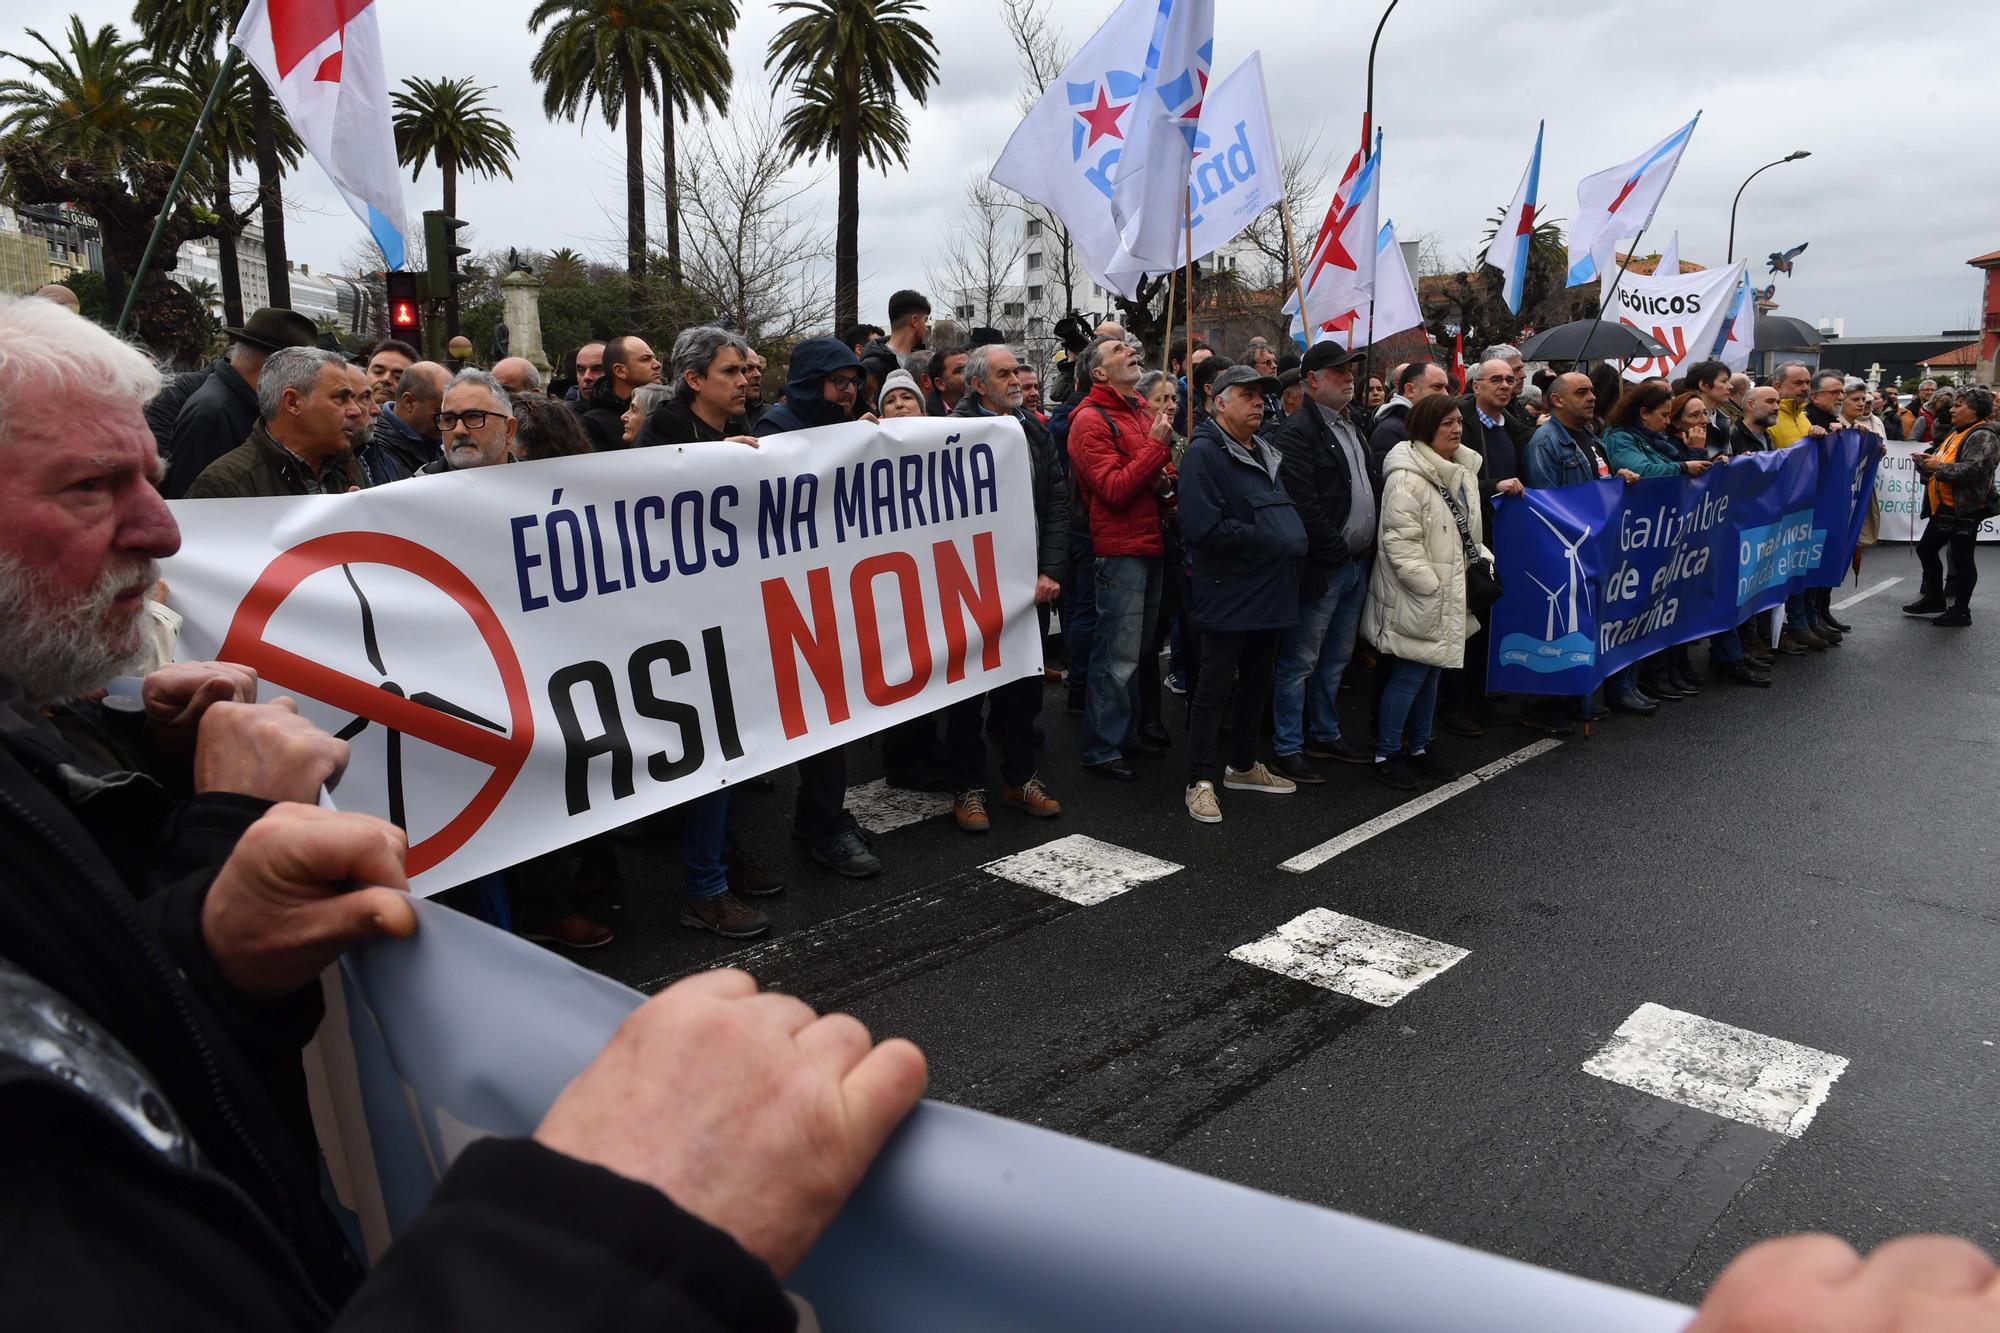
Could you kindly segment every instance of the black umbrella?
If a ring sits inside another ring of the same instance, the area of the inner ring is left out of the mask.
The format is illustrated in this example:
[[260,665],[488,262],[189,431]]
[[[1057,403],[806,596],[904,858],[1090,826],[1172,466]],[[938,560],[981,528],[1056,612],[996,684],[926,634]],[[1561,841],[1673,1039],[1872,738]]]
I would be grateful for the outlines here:
[[1520,348],[1524,360],[1554,362],[1594,359],[1625,361],[1641,358],[1671,356],[1670,350],[1651,336],[1631,326],[1611,321],[1579,320],[1538,333]]
[[1756,318],[1753,337],[1753,347],[1757,350],[1783,350],[1806,349],[1820,346],[1823,340],[1818,331],[1804,321],[1794,317],[1774,315],[1761,315]]

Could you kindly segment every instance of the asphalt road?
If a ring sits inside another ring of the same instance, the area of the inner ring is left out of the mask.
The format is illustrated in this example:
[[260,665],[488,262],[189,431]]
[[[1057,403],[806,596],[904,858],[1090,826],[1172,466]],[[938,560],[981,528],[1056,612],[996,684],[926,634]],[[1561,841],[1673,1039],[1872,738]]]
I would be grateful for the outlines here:
[[[1123,787],[1082,775],[1060,687],[1046,694],[1044,775],[1067,807],[1052,823],[996,809],[992,833],[972,838],[934,816],[882,834],[883,876],[857,884],[820,870],[786,839],[792,787],[746,796],[748,841],[790,886],[771,906],[779,929],[748,949],[677,925],[678,851],[671,843],[621,842],[622,885],[587,902],[620,936],[583,960],[646,990],[719,963],[921,1043],[931,1060],[933,1097],[1040,1124],[1242,1183],[1552,1267],[1692,1302],[1738,1249],[1772,1234],[1825,1228],[1863,1247],[1909,1231],[1956,1232],[2000,1254],[2000,907],[1994,891],[1994,795],[2000,772],[2000,552],[1985,551],[1987,585],[1971,631],[1943,631],[1897,613],[1917,582],[1914,559],[1901,547],[1873,552],[1858,591],[1903,580],[1841,612],[1858,630],[1832,652],[1779,662],[1771,691],[1719,685],[1648,720],[1615,718],[1404,819],[1300,874],[1279,864],[1406,802],[1353,768],[1287,799],[1223,793],[1224,824],[1195,825],[1180,807],[1185,751],[1175,707],[1176,748]],[[1230,956],[1316,908],[1422,938],[1387,981],[1422,983],[1385,1006]],[[1707,1056],[1640,1039],[1623,1045],[1623,1069],[1653,1069],[1651,1091],[1584,1070],[1645,1005],[1730,1025]],[[1040,872],[1049,893],[981,867],[1077,833],[1112,846],[1110,871],[1065,843]],[[1467,771],[1523,750],[1533,734],[1502,728],[1445,749]],[[857,785],[880,774],[868,749],[853,758]],[[1349,735],[1365,734],[1359,698],[1349,698]]]

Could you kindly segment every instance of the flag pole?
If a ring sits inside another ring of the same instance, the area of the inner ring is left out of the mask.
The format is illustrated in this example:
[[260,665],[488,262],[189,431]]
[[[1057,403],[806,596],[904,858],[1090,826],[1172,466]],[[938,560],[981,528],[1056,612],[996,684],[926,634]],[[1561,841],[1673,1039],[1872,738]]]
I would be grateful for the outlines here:
[[[1186,197],[1184,216],[1185,253],[1189,280],[1186,286],[1186,350],[1184,362],[1189,381],[1191,398],[1193,394],[1193,371],[1192,366],[1194,331],[1194,292],[1195,280],[1192,229],[1192,195],[1190,191]],[[1187,418],[1191,426],[1195,419],[1193,406],[1191,404]]]
[[1589,343],[1602,321],[1605,308],[1609,306],[1619,287],[1630,263],[1636,256],[1646,229],[1641,228],[1627,253],[1626,262],[1620,265],[1613,282],[1600,304],[1600,309],[1580,347],[1578,356],[1572,364],[1580,371],[1584,364]]
[[1305,290],[1303,284],[1302,273],[1296,253],[1292,223],[1289,213],[1289,199],[1287,195],[1279,202],[1284,241],[1293,272],[1300,308],[1300,319],[1305,335],[1306,351],[1310,350],[1313,344],[1315,330],[1307,311]]
[[[1169,284],[1166,307],[1166,323],[1161,345],[1163,371],[1169,370],[1175,309],[1176,279],[1179,270],[1168,270]],[[1184,364],[1184,373],[1188,370]]]
[[172,215],[181,189],[211,116],[232,73],[239,50],[231,43],[193,129],[189,141],[169,186],[156,222],[140,260],[137,272],[131,276],[124,304],[113,331],[122,336],[131,317],[143,279],[149,269],[164,231]]

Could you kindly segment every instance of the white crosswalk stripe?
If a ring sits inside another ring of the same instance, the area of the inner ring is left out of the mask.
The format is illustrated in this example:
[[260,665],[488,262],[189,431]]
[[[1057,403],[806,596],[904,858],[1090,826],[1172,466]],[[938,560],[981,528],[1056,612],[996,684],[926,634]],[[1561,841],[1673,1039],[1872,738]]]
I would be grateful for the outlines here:
[[999,877],[1088,907],[1183,869],[1181,865],[1076,833],[983,865],[982,870]]
[[1379,1006],[1393,1005],[1464,958],[1470,951],[1322,908],[1314,908],[1285,923],[1268,936],[1230,951],[1230,957]]
[[877,779],[846,790],[846,807],[863,829],[878,835],[950,813],[953,801],[948,794],[913,791],[889,786],[884,779]]
[[1703,1111],[1793,1137],[1801,1136],[1849,1063],[1846,1058],[1648,1002],[1635,1011],[1583,1068],[1592,1075]]

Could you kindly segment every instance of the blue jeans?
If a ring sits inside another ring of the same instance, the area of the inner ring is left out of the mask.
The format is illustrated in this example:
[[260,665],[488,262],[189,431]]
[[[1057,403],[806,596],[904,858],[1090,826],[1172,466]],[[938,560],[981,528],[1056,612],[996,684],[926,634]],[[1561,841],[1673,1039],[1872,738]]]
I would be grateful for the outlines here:
[[1397,658],[1382,696],[1377,730],[1376,759],[1385,759],[1403,749],[1407,726],[1407,749],[1411,754],[1424,752],[1432,740],[1432,724],[1441,672],[1440,668]]
[[729,833],[730,791],[723,789],[694,799],[679,807],[683,822],[684,861],[686,872],[684,895],[688,900],[703,900],[721,895],[728,889],[724,851]]
[[1097,557],[1094,568],[1096,624],[1091,647],[1082,757],[1084,764],[1099,764],[1120,758],[1134,728],[1138,710],[1136,673],[1142,651],[1152,642],[1162,588],[1162,560],[1156,556]]
[[1068,577],[1063,590],[1062,612],[1065,666],[1070,689],[1081,692],[1089,678],[1092,645],[1097,621],[1095,602],[1094,560],[1091,556],[1087,539],[1072,534]]
[[1785,598],[1785,627],[1797,633],[1808,632],[1811,627],[1811,601],[1810,594],[1801,594]]
[[1303,747],[1304,713],[1309,693],[1316,740],[1330,745],[1340,739],[1336,692],[1353,652],[1368,581],[1368,560],[1343,563],[1329,573],[1327,591],[1314,601],[1301,604],[1299,624],[1284,632],[1280,645],[1272,699],[1275,751],[1280,756],[1298,755]]
[[1745,653],[1742,647],[1739,632],[1732,628],[1711,636],[1710,643],[1711,654],[1714,660],[1725,664],[1744,660]]

